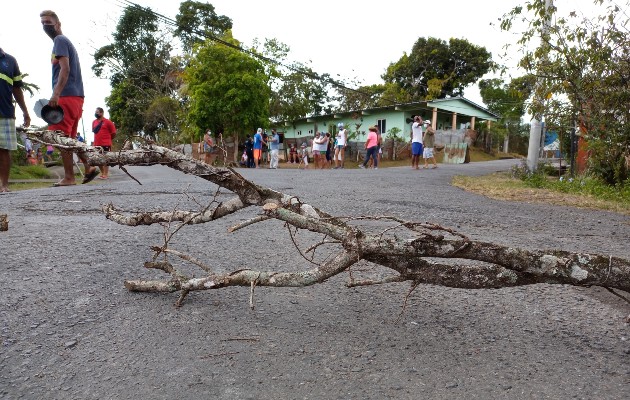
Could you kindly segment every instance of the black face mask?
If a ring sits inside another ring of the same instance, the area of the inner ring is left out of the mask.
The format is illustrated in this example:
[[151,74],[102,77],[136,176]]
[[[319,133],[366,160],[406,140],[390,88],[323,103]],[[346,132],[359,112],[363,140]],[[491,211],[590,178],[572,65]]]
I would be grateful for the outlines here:
[[96,113],[95,112],[94,116],[97,120],[98,119],[102,116],[100,114]]
[[54,39],[57,35],[57,33],[54,25],[43,25],[43,29],[46,34],[52,39]]

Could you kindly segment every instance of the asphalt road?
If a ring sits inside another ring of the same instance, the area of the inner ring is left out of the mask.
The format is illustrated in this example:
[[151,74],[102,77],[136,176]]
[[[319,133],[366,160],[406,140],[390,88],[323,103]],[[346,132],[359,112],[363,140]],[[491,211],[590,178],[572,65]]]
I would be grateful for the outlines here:
[[[405,313],[397,319],[410,286],[406,283],[348,289],[342,286],[349,276],[338,276],[323,284],[301,289],[256,288],[254,312],[249,309],[249,288],[237,288],[190,294],[182,308],[173,307],[178,295],[128,293],[123,284],[124,279],[162,278],[158,271],[144,269],[142,264],[152,256],[148,246],[162,244],[164,227],[123,227],[105,219],[99,208],[109,202],[128,210],[190,209],[214,196],[217,187],[200,179],[157,166],[128,168],[144,184],[140,186],[116,169],[112,179],[73,187],[40,189],[0,195],[0,212],[9,214],[9,232],[0,232],[0,398],[13,399],[442,399],[630,399],[630,326],[625,322],[630,306],[602,289],[544,285],[494,290],[460,290],[426,285],[418,287],[409,298]],[[253,181],[296,196],[335,215],[395,215],[411,220],[436,222],[477,239],[526,248],[549,248],[600,253],[630,258],[630,218],[618,214],[535,204],[496,201],[449,186],[450,177],[457,174],[483,174],[507,169],[516,162],[509,160],[465,165],[442,165],[436,170],[415,171],[408,168],[324,171],[285,169],[238,170]],[[295,250],[285,228],[276,221],[266,221],[229,235],[225,229],[260,212],[251,208],[214,223],[184,228],[172,240],[171,247],[188,253],[223,271],[243,268],[297,270],[311,267]],[[389,272],[365,263],[355,273],[380,276]],[[297,241],[306,248],[316,237],[301,232]],[[229,198],[228,193],[218,193],[217,199]]]

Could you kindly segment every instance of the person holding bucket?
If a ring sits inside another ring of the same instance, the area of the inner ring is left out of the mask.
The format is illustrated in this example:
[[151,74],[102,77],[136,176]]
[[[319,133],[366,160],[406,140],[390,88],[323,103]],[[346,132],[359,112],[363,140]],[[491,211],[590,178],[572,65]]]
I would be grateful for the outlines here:
[[[61,110],[62,119],[55,118],[49,121],[49,130],[61,130],[68,138],[77,138],[77,130],[79,121],[82,115],[84,99],[84,91],[78,54],[72,42],[62,33],[60,21],[56,13],[50,10],[45,10],[40,13],[41,22],[44,32],[53,40],[52,61],[52,74],[53,92],[47,104],[42,110],[42,117],[45,121],[46,106],[53,110]],[[64,172],[64,176],[62,180],[52,186],[68,186],[76,184],[74,175],[73,156],[71,151],[61,150]],[[85,175],[82,183],[87,183],[93,180],[99,173],[99,169],[89,165],[84,155],[78,154],[85,168]]]

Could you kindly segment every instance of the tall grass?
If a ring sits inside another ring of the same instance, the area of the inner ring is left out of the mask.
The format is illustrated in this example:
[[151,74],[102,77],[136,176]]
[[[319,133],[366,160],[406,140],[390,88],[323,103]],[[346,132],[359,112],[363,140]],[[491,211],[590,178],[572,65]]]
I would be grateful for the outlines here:
[[49,170],[45,167],[41,165],[33,165],[21,166],[13,164],[10,170],[10,179],[18,180],[31,179],[46,179],[51,178],[51,174]]

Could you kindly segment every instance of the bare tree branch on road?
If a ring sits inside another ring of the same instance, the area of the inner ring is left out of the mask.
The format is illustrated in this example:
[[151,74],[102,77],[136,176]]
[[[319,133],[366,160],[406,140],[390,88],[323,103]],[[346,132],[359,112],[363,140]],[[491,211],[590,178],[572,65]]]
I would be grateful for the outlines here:
[[[119,224],[132,226],[179,222],[181,226],[211,222],[249,207],[260,207],[261,215],[229,229],[233,231],[270,219],[281,221],[291,229],[306,230],[323,235],[322,244],[334,248],[326,261],[300,272],[264,271],[236,268],[230,273],[213,272],[212,267],[190,256],[164,246],[153,248],[157,256],[144,267],[160,270],[169,275],[167,280],[126,280],[125,285],[129,291],[180,293],[179,305],[190,291],[217,289],[232,286],[247,286],[253,291],[255,286],[300,287],[321,283],[349,269],[363,259],[394,271],[395,275],[381,279],[356,281],[351,277],[348,287],[407,281],[469,289],[486,289],[542,283],[582,286],[598,286],[630,292],[630,261],[608,255],[575,253],[559,250],[528,250],[473,240],[451,229],[433,224],[405,221],[395,217],[381,216],[353,217],[334,217],[296,197],[257,185],[230,168],[217,168],[163,147],[149,143],[136,150],[103,153],[98,149],[48,131],[28,132],[35,140],[83,153],[91,165],[123,166],[128,165],[162,165],[202,178],[234,193],[235,197],[223,202],[213,201],[211,205],[197,211],[127,212],[111,204],[105,205],[103,210],[107,218]],[[167,259],[167,255],[175,256],[202,269],[205,275],[201,277],[189,277]],[[382,221],[391,225],[378,234],[369,234],[355,223],[366,219]],[[158,260],[158,255],[163,255],[165,260]]]

